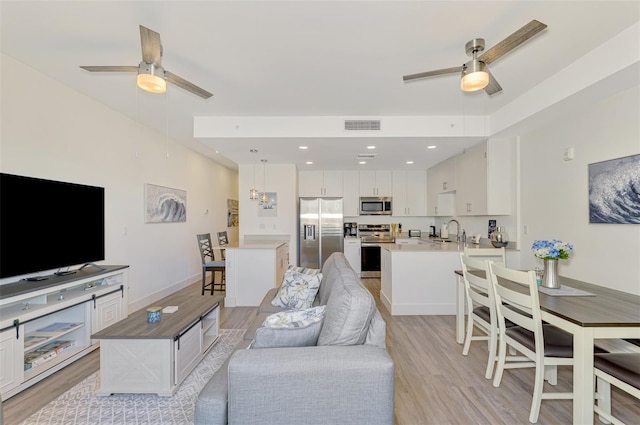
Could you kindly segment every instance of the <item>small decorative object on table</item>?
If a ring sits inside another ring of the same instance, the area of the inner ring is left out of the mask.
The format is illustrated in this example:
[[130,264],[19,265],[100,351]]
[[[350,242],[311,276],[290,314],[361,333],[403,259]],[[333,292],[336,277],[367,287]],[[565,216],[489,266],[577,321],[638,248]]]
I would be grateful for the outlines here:
[[508,243],[508,237],[507,233],[503,230],[504,228],[500,226],[497,226],[496,230],[491,233],[490,237],[491,243],[495,248],[499,248],[506,247]]
[[544,273],[541,286],[549,288],[557,289],[561,286],[558,279],[558,259],[569,259],[569,253],[573,251],[573,245],[559,240],[553,240],[535,240],[532,246],[532,250],[536,257],[544,260]]
[[162,307],[156,306],[155,307],[151,307],[147,308],[147,322],[150,323],[156,323],[160,322],[161,316]]

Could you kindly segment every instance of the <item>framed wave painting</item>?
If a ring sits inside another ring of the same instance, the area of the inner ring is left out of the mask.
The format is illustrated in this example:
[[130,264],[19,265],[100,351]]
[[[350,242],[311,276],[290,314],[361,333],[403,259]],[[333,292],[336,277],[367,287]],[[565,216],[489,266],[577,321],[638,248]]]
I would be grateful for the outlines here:
[[615,159],[596,163],[588,164],[589,180],[589,223],[634,224],[640,224],[640,154]]
[[145,223],[186,222],[186,191],[159,186],[151,184],[145,184]]

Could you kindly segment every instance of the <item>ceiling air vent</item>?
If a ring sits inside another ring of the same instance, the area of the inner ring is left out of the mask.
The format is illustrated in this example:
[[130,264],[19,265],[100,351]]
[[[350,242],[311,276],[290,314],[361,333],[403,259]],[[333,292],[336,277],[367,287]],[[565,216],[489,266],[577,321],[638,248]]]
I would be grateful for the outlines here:
[[357,154],[357,158],[362,160],[367,159],[375,159],[376,155],[377,154],[370,153],[366,153],[364,154]]
[[345,120],[345,130],[350,131],[370,130],[379,131],[381,127],[380,126],[380,120]]

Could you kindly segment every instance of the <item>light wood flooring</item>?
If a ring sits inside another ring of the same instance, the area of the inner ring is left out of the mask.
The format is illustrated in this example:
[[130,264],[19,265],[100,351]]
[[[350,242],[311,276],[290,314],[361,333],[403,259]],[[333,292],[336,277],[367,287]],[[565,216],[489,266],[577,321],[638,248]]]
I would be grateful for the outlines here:
[[[468,356],[462,356],[462,346],[455,342],[454,316],[390,316],[379,300],[380,279],[362,279],[373,295],[387,324],[387,348],[395,363],[395,423],[399,425],[456,424],[527,424],[533,386],[533,369],[506,370],[500,388],[494,388],[489,380],[484,379],[487,354],[486,342],[473,342]],[[3,402],[4,424],[11,425],[19,423],[99,368],[99,352],[94,352],[8,400]],[[547,400],[542,402],[539,424],[571,424],[572,404],[571,400]],[[626,424],[640,424],[640,401],[614,389],[613,396],[613,412]],[[221,307],[221,327],[229,329],[247,328],[257,308],[251,307]],[[557,391],[571,391],[571,368],[559,368]],[[190,286],[196,296],[200,296],[200,282]]]

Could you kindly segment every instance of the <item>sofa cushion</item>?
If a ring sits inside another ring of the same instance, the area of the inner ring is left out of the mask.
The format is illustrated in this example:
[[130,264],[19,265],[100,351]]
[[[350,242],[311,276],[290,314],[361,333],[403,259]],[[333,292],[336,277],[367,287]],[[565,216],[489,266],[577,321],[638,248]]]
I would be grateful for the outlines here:
[[368,333],[370,322],[376,310],[375,302],[371,294],[360,282],[353,270],[342,255],[342,260],[336,260],[334,266],[339,271],[333,283],[326,306],[325,320],[318,341],[318,345],[356,345],[364,343]]
[[324,317],[325,307],[322,306],[300,311],[299,310],[283,312],[274,314],[266,318],[262,326],[256,330],[255,337],[253,342],[251,348],[299,347],[306,346],[315,346],[322,326],[322,321]]
[[273,306],[283,307],[300,310],[310,308],[318,291],[322,277],[321,273],[313,275],[307,275],[293,271],[286,271],[283,281],[276,294],[272,302]]
[[318,293],[318,305],[326,305],[333,285],[340,272],[336,266],[336,259],[340,258],[339,253],[334,253],[327,259],[323,265],[322,269],[322,273],[323,277],[321,283]]
[[365,340],[365,345],[373,345],[381,348],[386,349],[386,324],[379,311],[376,309],[370,323],[368,331]]
[[283,311],[287,310],[287,307],[273,306],[272,302],[279,288],[275,287],[270,289],[265,295],[258,308],[257,314],[264,314],[262,313],[272,314]]
[[246,331],[243,337],[243,340],[247,340],[252,341],[255,337],[255,335],[258,328],[262,327],[263,324],[266,318],[270,316],[273,313],[260,313],[254,318],[249,326]]

